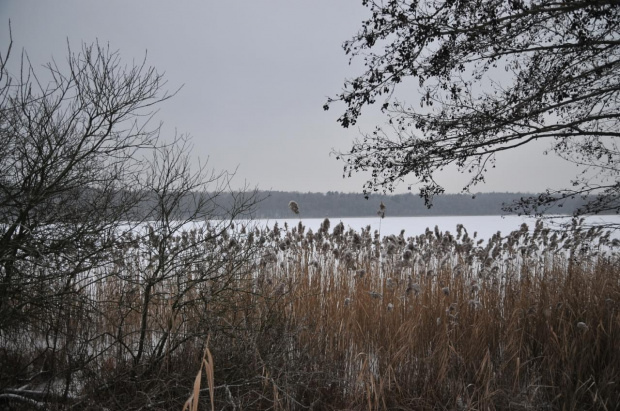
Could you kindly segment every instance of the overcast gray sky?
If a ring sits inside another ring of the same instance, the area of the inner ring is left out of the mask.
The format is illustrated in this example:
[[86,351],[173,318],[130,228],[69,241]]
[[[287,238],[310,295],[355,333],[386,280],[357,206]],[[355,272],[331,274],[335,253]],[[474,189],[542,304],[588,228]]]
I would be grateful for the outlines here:
[[[91,43],[97,40],[119,50],[124,61],[141,60],[148,51],[147,62],[166,74],[170,91],[183,86],[177,96],[163,104],[157,118],[164,122],[164,134],[187,133],[193,137],[195,155],[208,162],[211,168],[233,170],[238,167],[236,181],[267,190],[359,192],[364,176],[342,179],[342,165],[330,153],[332,149],[347,150],[361,131],[372,131],[374,126],[386,120],[371,109],[365,112],[357,128],[343,129],[335,122],[345,106],[334,104],[327,113],[321,108],[328,96],[333,96],[341,89],[344,79],[360,73],[361,64],[350,66],[340,44],[356,32],[367,12],[359,0],[205,0],[177,1],[151,0],[86,0],[58,1],[0,0],[0,45],[4,49],[8,43],[8,21],[11,20],[15,57],[24,48],[36,66],[53,58],[62,62],[67,53],[67,40],[76,50],[82,42]],[[477,187],[475,191],[539,191],[553,185],[564,184],[575,172],[563,161],[537,154],[544,146],[509,152],[498,159],[498,167],[487,177],[487,184]],[[458,192],[465,181],[458,175],[448,171],[439,179],[450,192]]]

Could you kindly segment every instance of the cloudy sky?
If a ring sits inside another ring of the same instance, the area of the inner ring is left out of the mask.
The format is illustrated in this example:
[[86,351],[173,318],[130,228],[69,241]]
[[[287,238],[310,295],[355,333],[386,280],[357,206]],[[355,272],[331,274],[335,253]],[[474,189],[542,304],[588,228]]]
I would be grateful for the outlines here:
[[[367,12],[359,0],[195,0],[181,1],[147,0],[78,0],[66,1],[0,0],[0,46],[4,49],[8,43],[8,22],[11,21],[15,58],[23,48],[36,66],[55,58],[60,61],[67,55],[67,41],[76,50],[82,42],[91,43],[97,40],[119,50],[124,61],[140,61],[147,52],[147,62],[165,74],[169,91],[183,86],[176,96],[162,105],[157,118],[164,122],[164,136],[174,134],[175,130],[193,136],[194,154],[215,169],[237,170],[236,181],[267,190],[360,192],[364,175],[342,179],[342,164],[331,154],[332,150],[347,150],[355,137],[386,120],[374,110],[366,110],[356,128],[342,129],[336,121],[345,106],[334,104],[327,113],[321,108],[328,96],[333,96],[341,89],[344,79],[360,73],[361,63],[349,65],[340,44],[356,32]],[[498,167],[476,191],[538,191],[566,181],[574,172],[561,161],[536,154],[545,147],[510,152],[499,158]],[[439,178],[449,192],[458,192],[464,181],[458,174],[447,172]]]

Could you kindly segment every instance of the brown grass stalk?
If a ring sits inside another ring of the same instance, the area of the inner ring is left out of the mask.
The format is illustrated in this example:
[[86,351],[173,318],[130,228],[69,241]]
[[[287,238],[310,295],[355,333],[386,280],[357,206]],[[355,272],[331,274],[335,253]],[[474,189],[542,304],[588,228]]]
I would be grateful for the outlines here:
[[214,368],[213,357],[208,347],[210,336],[206,342],[203,356],[201,360],[201,366],[196,376],[194,381],[192,393],[183,406],[182,411],[198,411],[202,375],[203,369],[207,380],[207,384],[209,391],[211,406],[211,410],[215,411],[214,396]]

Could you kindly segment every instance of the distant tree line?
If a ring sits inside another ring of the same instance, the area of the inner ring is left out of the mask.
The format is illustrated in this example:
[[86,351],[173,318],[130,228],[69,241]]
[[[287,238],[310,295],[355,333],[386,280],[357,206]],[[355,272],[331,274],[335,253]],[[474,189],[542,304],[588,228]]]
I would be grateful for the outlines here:
[[[475,195],[457,194],[447,194],[436,198],[430,209],[425,206],[423,199],[413,193],[389,195],[373,195],[367,200],[363,194],[334,192],[320,193],[307,193],[274,191],[261,193],[263,200],[259,202],[255,211],[255,218],[278,218],[295,217],[288,207],[289,201],[294,201],[299,205],[301,218],[348,217],[369,217],[376,216],[381,202],[386,205],[386,217],[407,216],[473,215],[494,215],[511,214],[505,210],[507,205],[512,204],[532,195],[531,193],[480,193]],[[546,214],[571,214],[586,200],[580,199],[568,199],[563,203],[557,204],[546,211]]]
[[[251,210],[246,210],[237,216],[246,219],[256,218],[260,219],[275,218],[320,218],[351,217],[376,217],[381,201],[386,206],[385,217],[435,216],[513,215],[517,215],[519,210],[513,206],[533,195],[532,193],[507,192],[478,193],[474,195],[460,194],[446,194],[436,198],[431,208],[427,207],[420,196],[411,193],[374,195],[366,199],[363,193],[347,193],[331,191],[326,193],[279,191],[255,191],[255,203]],[[245,193],[232,192],[216,193],[220,204],[218,209],[211,210],[210,219],[226,219],[225,211],[236,206]],[[537,215],[573,215],[589,199],[575,198],[553,205]],[[134,214],[138,220],[149,220],[149,213],[157,204],[158,198],[152,193],[143,193],[140,202],[136,205]],[[179,199],[178,206],[179,217],[185,218],[193,214],[196,193],[187,193]],[[298,204],[299,214],[293,213],[288,205],[292,201]],[[609,212],[600,214],[613,214]]]

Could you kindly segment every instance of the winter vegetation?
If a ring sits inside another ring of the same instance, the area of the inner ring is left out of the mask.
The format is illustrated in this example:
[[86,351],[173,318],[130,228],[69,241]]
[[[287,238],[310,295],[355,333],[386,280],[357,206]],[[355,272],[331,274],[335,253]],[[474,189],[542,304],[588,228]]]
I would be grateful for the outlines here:
[[[540,222],[486,242],[479,241],[459,225],[454,233],[429,230],[416,236],[380,236],[379,231],[346,231],[341,223],[331,228],[327,218],[317,232],[307,231],[302,222],[293,227],[206,226],[165,236],[154,224],[143,236],[126,236],[110,254],[109,262],[71,279],[51,274],[45,284],[51,305],[29,301],[27,318],[12,318],[13,325],[4,324],[1,338],[2,386],[0,401],[16,409],[181,409],[190,395],[208,343],[213,376],[193,394],[201,409],[211,409],[210,389],[215,409],[456,409],[614,409],[619,402],[620,324],[619,242],[598,228],[584,229],[576,220],[569,231],[552,232]],[[44,270],[29,262],[29,270]]]
[[[67,61],[34,69],[24,53],[18,74],[7,68],[11,45],[0,56],[0,408],[11,410],[482,410],[620,410],[620,241],[604,226],[586,226],[580,218],[555,231],[540,220],[484,241],[459,223],[452,232],[429,228],[411,236],[381,234],[381,222],[405,196],[370,198],[379,229],[351,230],[326,218],[315,232],[304,226],[304,218],[323,213],[301,195],[276,202],[297,224],[267,226],[252,221],[264,198],[255,188],[233,189],[233,174],[194,166],[189,136],[160,136],[161,128],[150,123],[158,104],[170,98],[162,75],[144,62],[125,64],[116,52],[97,43],[69,51]],[[517,200],[513,208],[536,215],[576,199],[575,215],[619,212],[617,152],[618,8],[615,1],[511,1],[379,2],[362,1],[374,14],[345,49],[356,55],[387,44],[387,55],[369,54],[364,75],[347,83],[342,93],[326,105],[342,101],[348,105],[339,122],[353,126],[362,109],[381,95],[390,95],[404,75],[427,81],[422,105],[430,110],[424,114],[386,100],[384,110],[391,111],[396,139],[378,129],[342,155],[348,171],[370,170],[375,176],[365,185],[366,193],[392,188],[411,172],[425,184],[420,193],[428,205],[444,189],[433,180],[433,173],[451,164],[473,174],[468,188],[482,181],[497,152],[541,138],[554,140],[554,150],[593,171],[598,180],[583,173],[572,187]],[[497,63],[506,64],[517,76],[513,87],[494,94],[466,94],[473,84],[460,75],[467,63],[482,77]],[[447,103],[435,113],[429,106]],[[409,133],[421,129],[424,139]],[[556,116],[552,125],[544,113]]]

